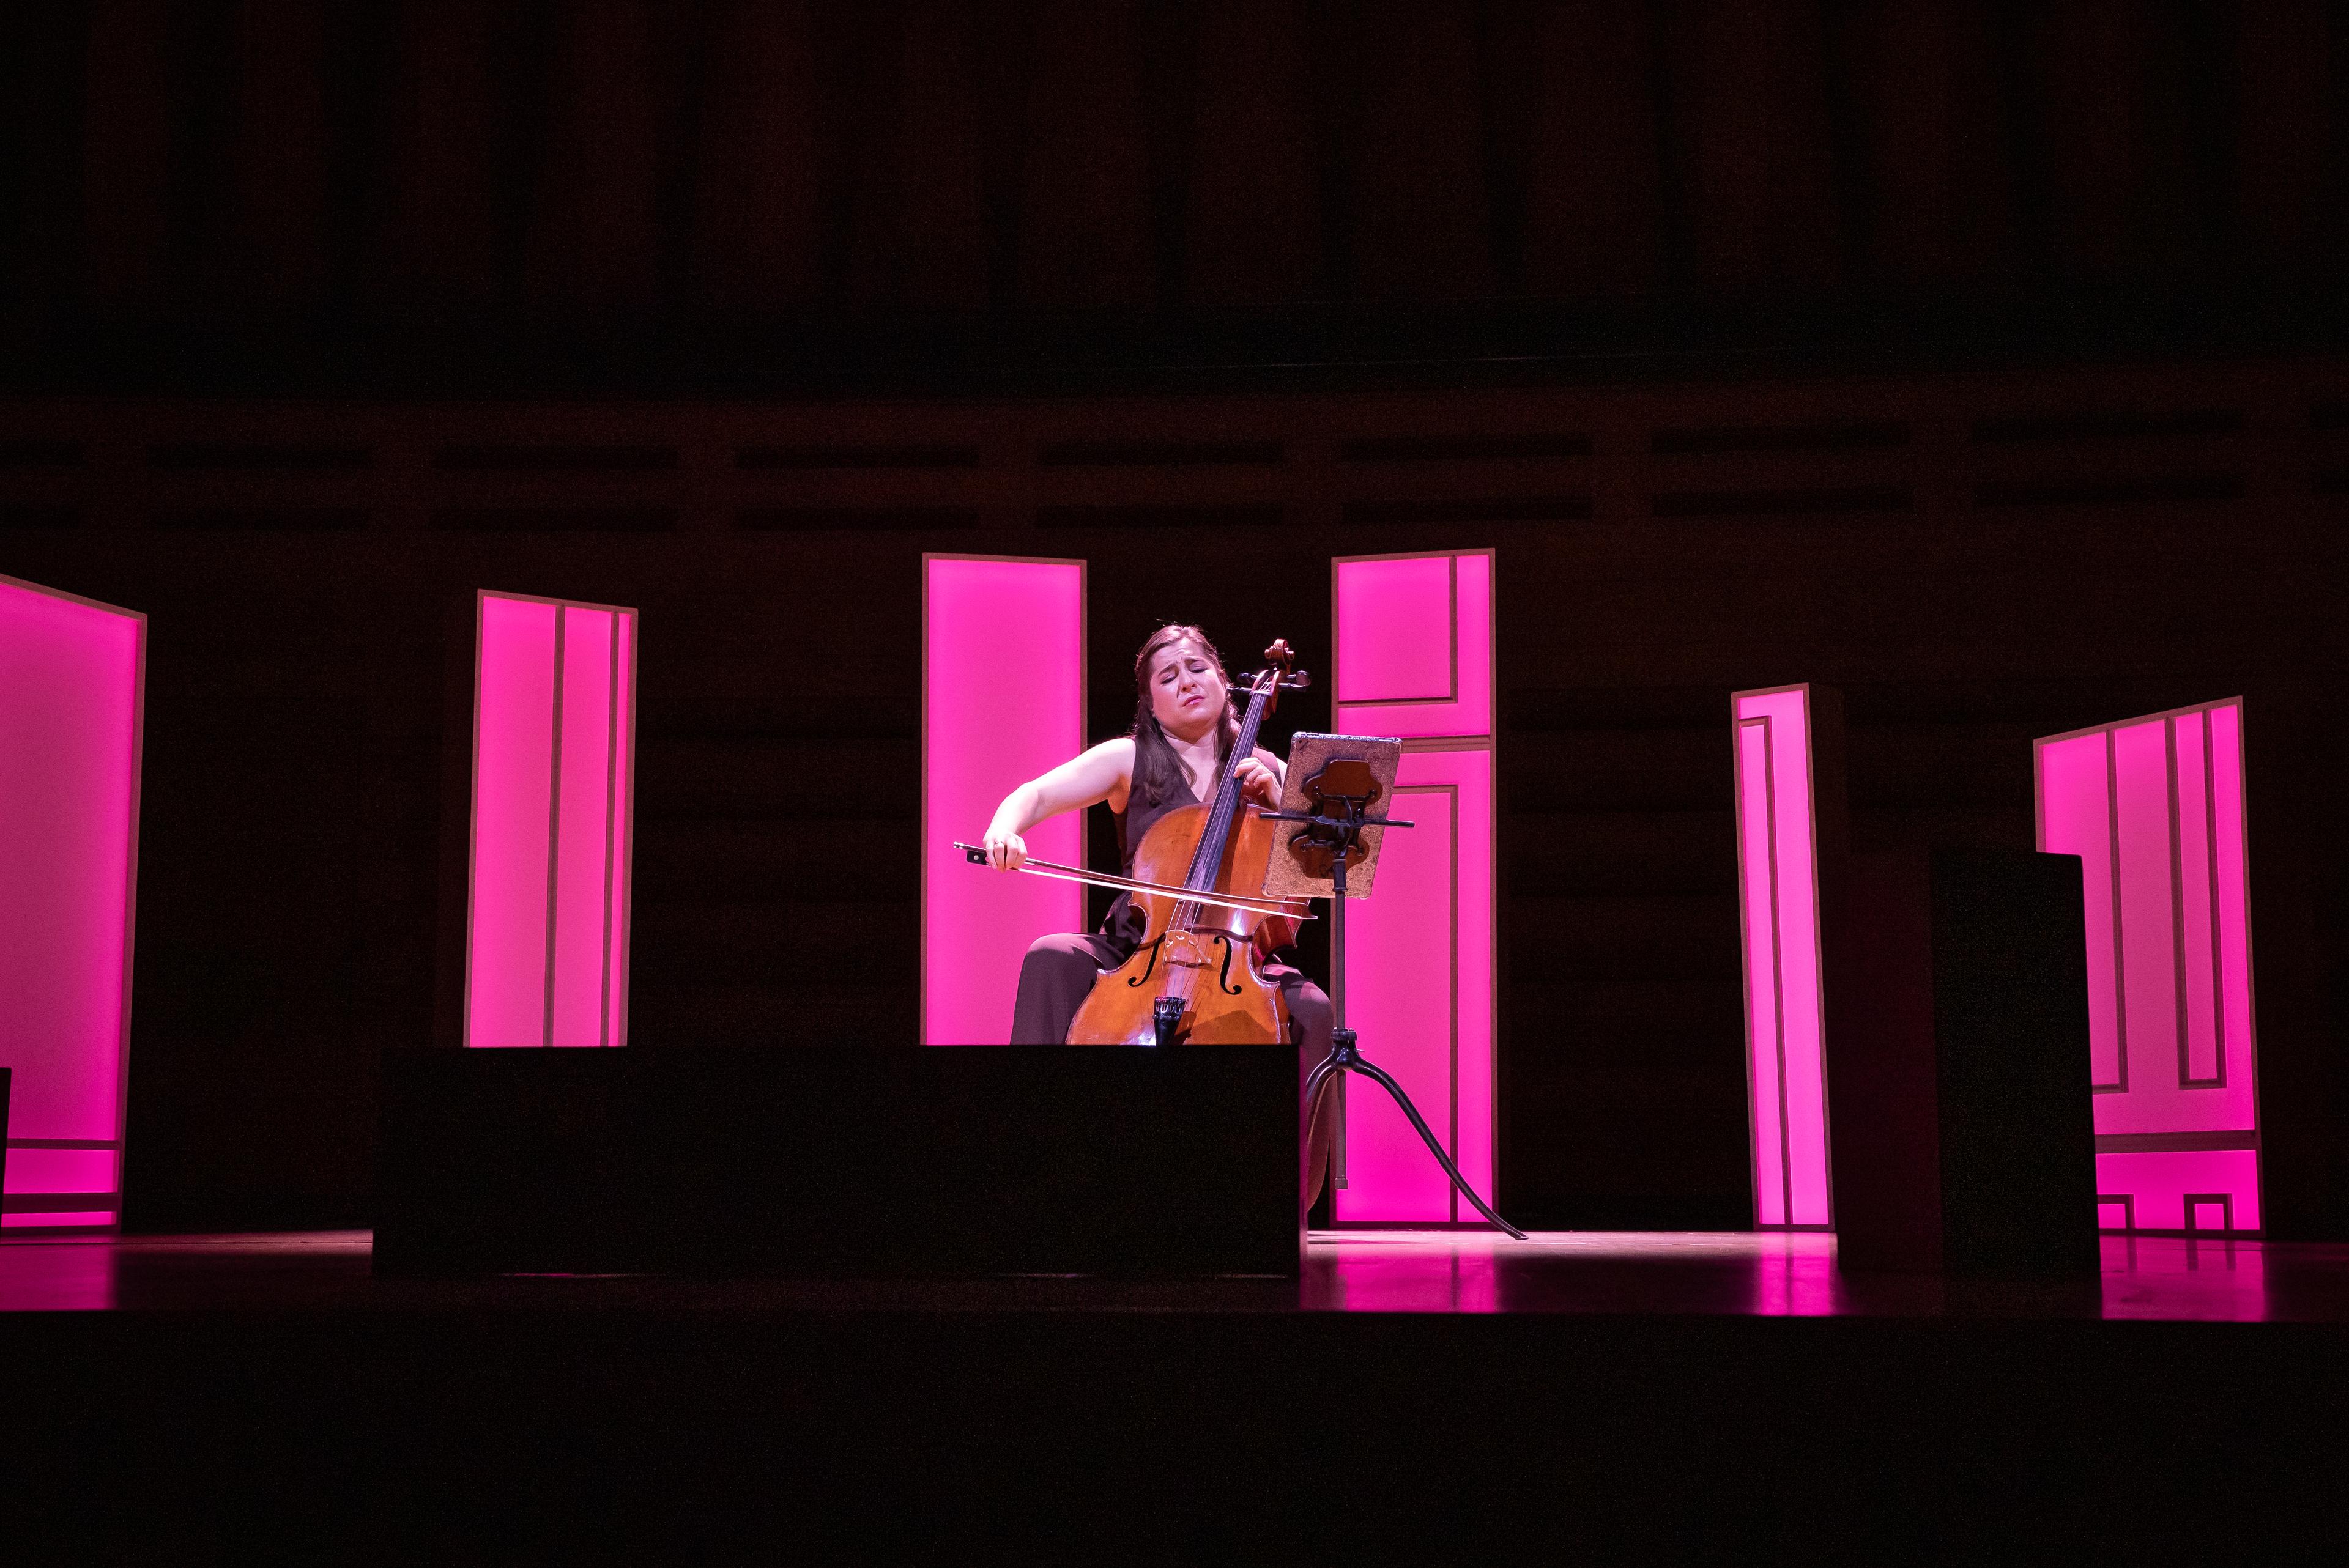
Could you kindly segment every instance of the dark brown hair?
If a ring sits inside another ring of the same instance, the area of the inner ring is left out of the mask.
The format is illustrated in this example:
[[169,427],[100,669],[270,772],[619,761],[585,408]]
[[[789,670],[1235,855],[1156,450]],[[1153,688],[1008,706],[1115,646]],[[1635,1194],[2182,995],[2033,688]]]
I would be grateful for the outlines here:
[[1150,686],[1151,669],[1158,654],[1177,641],[1191,640],[1224,676],[1227,696],[1221,721],[1218,746],[1219,763],[1227,767],[1240,725],[1229,696],[1229,678],[1218,651],[1198,626],[1180,624],[1162,626],[1144,642],[1133,665],[1138,704],[1131,734],[1136,745],[1127,810],[1129,814],[1155,806],[1188,786],[1182,766],[1154,714]]

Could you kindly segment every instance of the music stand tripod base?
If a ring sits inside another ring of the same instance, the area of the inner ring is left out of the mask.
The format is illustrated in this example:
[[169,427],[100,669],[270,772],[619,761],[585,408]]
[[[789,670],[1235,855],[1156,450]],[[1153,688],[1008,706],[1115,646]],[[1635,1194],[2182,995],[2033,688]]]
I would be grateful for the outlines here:
[[1275,849],[1266,880],[1267,896],[1330,896],[1332,914],[1333,1022],[1331,1052],[1309,1073],[1304,1091],[1309,1126],[1321,1086],[1336,1072],[1353,1072],[1377,1084],[1394,1100],[1454,1186],[1485,1219],[1516,1240],[1527,1240],[1526,1233],[1504,1219],[1473,1190],[1397,1080],[1360,1053],[1356,1033],[1346,1026],[1344,1012],[1345,906],[1350,896],[1369,896],[1368,875],[1359,893],[1349,887],[1350,862],[1363,861],[1365,873],[1375,865],[1377,844],[1368,830],[1413,824],[1368,813],[1392,795],[1401,753],[1400,739],[1301,734],[1294,737],[1281,810],[1264,814],[1271,820],[1300,824]]

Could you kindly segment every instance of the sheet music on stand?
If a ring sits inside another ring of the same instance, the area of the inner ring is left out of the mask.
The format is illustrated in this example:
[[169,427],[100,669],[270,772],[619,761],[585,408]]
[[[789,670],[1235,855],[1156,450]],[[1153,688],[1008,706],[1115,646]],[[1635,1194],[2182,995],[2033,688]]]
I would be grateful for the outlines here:
[[[1278,815],[1287,827],[1269,861],[1264,888],[1267,897],[1334,897],[1334,856],[1328,841],[1334,835],[1310,821],[1318,802],[1333,797],[1361,799],[1366,810],[1383,816],[1381,806],[1392,799],[1402,752],[1400,738],[1303,733],[1293,736]],[[1360,901],[1371,895],[1385,826],[1366,820],[1359,829],[1347,864],[1347,898]]]

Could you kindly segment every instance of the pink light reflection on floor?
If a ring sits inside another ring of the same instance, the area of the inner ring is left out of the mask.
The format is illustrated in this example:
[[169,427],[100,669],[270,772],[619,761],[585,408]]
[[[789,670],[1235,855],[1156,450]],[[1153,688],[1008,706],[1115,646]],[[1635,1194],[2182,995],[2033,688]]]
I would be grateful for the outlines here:
[[630,786],[633,770],[636,611],[482,591],[479,603],[466,1044],[479,1047],[624,1046],[630,897]]
[[1754,1313],[1763,1316],[1814,1316],[1833,1315],[1844,1310],[1833,1247],[1824,1237],[1794,1233],[1781,1233],[1768,1238],[1755,1259]]
[[[952,843],[980,841],[999,802],[1013,788],[1080,753],[1085,747],[1085,569],[1083,562],[929,555],[924,558],[925,619],[922,862],[922,1041],[936,1045],[1001,1044],[1009,1038],[1020,960],[1035,937],[1084,927],[1084,893],[1077,884],[1030,875],[1006,875],[968,864]],[[1068,812],[1025,835],[1032,857],[1073,865],[1084,861],[1081,815]]]
[[1253,1278],[1162,1281],[1104,1278],[896,1280],[503,1277],[432,1282],[376,1279],[367,1232],[143,1236],[12,1234],[0,1242],[0,1311],[91,1310],[371,1309],[382,1306],[624,1307],[861,1311],[1187,1311],[1605,1314],[1613,1316],[1822,1316],[2349,1323],[2349,1245],[2106,1236],[2099,1275],[2060,1281],[1963,1281],[1922,1274],[1846,1274],[1834,1266],[1835,1239],[1826,1233],[1537,1232],[1520,1243],[1482,1228],[1432,1230],[1360,1228],[1312,1233],[1300,1281]]
[[1352,1312],[1490,1313],[1499,1309],[1494,1257],[1489,1248],[1456,1244],[1454,1233],[1347,1232],[1332,1253],[1327,1308]]
[[1746,1036],[1756,1223],[1763,1226],[1825,1226],[1832,1222],[1826,1136],[1827,1115],[1817,931],[1816,871],[1807,686],[1733,694],[1733,750],[1737,806],[1741,926],[1746,995]]
[[2230,1322],[2258,1322],[2280,1315],[2270,1296],[2267,1244],[2259,1242],[2106,1235],[2099,1237],[2102,1315],[2106,1319]]
[[[0,1064],[15,1069],[6,1137],[103,1145],[86,1150],[10,1149],[1,1224],[12,1230],[113,1224],[119,1204],[116,1164],[123,1134],[137,839],[145,620],[141,614],[0,577]],[[86,1199],[78,1209],[21,1210],[24,1202],[52,1203],[70,1195]]]

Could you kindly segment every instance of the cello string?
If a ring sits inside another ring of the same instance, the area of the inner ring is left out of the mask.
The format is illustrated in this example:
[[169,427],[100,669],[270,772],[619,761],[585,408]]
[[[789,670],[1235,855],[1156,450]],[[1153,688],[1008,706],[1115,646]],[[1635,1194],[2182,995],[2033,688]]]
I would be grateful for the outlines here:
[[[1253,754],[1265,706],[1278,679],[1277,672],[1268,671],[1260,674],[1257,684],[1251,686],[1249,705],[1186,878],[1185,887],[1191,892],[1206,892],[1218,872],[1227,846],[1225,841],[1237,810],[1237,772],[1241,761]],[[1197,918],[1197,911],[1186,905],[1178,906],[1174,919],[1184,923]]]

